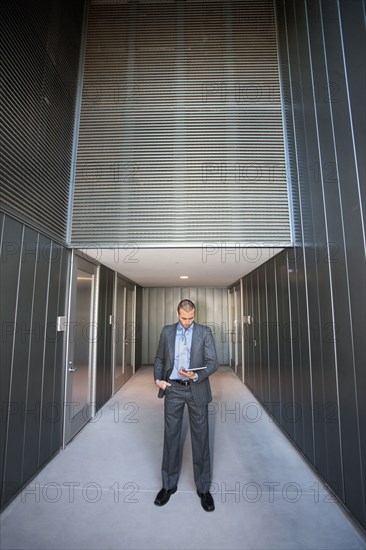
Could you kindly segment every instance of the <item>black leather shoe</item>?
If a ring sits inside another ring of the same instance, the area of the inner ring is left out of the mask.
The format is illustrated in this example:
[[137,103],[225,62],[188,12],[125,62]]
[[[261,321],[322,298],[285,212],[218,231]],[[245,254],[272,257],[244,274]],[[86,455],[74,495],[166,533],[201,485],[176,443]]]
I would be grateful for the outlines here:
[[201,500],[201,504],[204,510],[208,512],[214,511],[215,509],[214,501],[212,496],[210,492],[202,493],[200,493],[197,489],[197,493]]
[[168,489],[162,488],[157,495],[154,502],[157,506],[162,506],[166,504],[169,500],[171,495],[175,493],[177,491],[177,487],[176,487],[172,489]]

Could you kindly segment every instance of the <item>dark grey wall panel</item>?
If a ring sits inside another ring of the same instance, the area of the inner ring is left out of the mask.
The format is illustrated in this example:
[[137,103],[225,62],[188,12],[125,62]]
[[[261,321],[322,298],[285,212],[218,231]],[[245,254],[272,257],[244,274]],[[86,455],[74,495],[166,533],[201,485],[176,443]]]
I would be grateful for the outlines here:
[[261,358],[259,342],[260,318],[259,313],[259,304],[258,281],[258,272],[253,274],[251,281],[251,308],[254,321],[250,326],[251,332],[251,338],[249,343],[252,353],[253,374],[253,382],[256,393],[262,393],[262,386]]
[[353,142],[355,150],[355,157],[358,176],[359,191],[361,196],[361,204],[366,205],[365,189],[366,171],[363,146],[365,139],[365,116],[360,116],[360,113],[365,115],[366,79],[366,75],[365,60],[359,49],[359,45],[364,41],[365,27],[365,3],[359,0],[350,0],[340,2],[340,15],[341,25],[340,30],[343,39],[343,43],[345,66],[345,73],[350,111],[352,130],[354,138]]
[[302,384],[301,353],[301,326],[299,320],[299,305],[297,292],[298,280],[298,260],[297,256],[301,255],[302,249],[297,248],[289,251],[288,254],[290,312],[291,324],[292,365],[293,385],[293,399],[296,412],[294,420],[294,441],[300,449],[304,449],[304,424]]
[[[302,241],[308,245],[298,250],[299,255],[296,267],[302,266],[307,284],[305,288],[305,299],[307,304],[309,319],[302,317],[301,332],[307,333],[311,351],[305,353],[309,361],[309,366],[306,370],[308,377],[308,387],[311,398],[311,411],[307,407],[304,412],[307,423],[304,427],[305,433],[312,434],[314,440],[308,441],[307,445],[308,449],[314,448],[314,461],[319,472],[323,475],[327,476],[327,461],[325,439],[325,424],[319,421],[319,407],[324,401],[323,372],[322,368],[320,339],[318,335],[320,314],[319,305],[317,257],[317,251],[326,241],[325,233],[317,233],[316,218],[322,220],[324,226],[324,212],[319,207],[319,157],[316,119],[309,110],[314,101],[313,94],[324,99],[324,84],[319,82],[313,83],[309,53],[307,27],[306,22],[307,14],[302,3],[293,3],[293,31],[289,40],[289,49],[293,49],[289,55],[293,75],[300,96],[294,99],[294,112],[300,107],[306,124],[296,123],[297,135],[302,135],[297,144],[297,154],[301,169],[300,189],[301,195],[301,223]],[[305,312],[303,303],[300,311]],[[311,421],[314,429],[308,427]],[[302,342],[306,338],[301,334]],[[308,402],[307,396],[304,403]],[[308,458],[313,458],[307,454]]]
[[17,405],[11,406],[11,383],[13,354],[14,352],[15,322],[17,307],[18,284],[21,246],[23,230],[22,226],[14,221],[3,216],[2,224],[1,243],[1,296],[0,307],[2,324],[1,353],[1,367],[0,371],[1,381],[0,389],[1,393],[1,402],[2,406],[0,438],[1,446],[1,469],[0,473],[1,477],[1,489],[10,494],[14,493],[16,485],[11,488],[10,483],[4,484],[4,468],[6,460],[6,450],[8,431],[8,422],[9,416],[7,410],[13,414]]
[[281,424],[290,437],[294,437],[294,420],[296,417],[296,411],[293,400],[293,378],[291,348],[289,344],[291,340],[290,310],[289,303],[288,266],[286,253],[275,257],[276,271],[277,312],[278,318],[278,344],[280,372],[280,378],[279,382],[280,388],[280,414]]
[[[269,334],[270,405],[279,394],[281,406],[280,418],[267,406],[295,443],[358,521],[365,527],[365,406],[364,402],[365,370],[365,237],[361,186],[360,151],[366,150],[364,126],[365,109],[363,85],[356,91],[357,75],[362,80],[365,68],[359,62],[365,58],[364,4],[360,1],[279,0],[276,4],[282,80],[289,86],[289,93],[283,93],[283,101],[292,195],[294,233],[297,246],[282,253],[259,268],[259,288],[260,311],[266,312],[267,320],[277,322],[279,354],[276,358],[276,339]],[[286,411],[292,399],[293,403],[293,427]],[[243,280],[243,291],[250,293],[247,282],[252,281],[252,274]],[[250,380],[255,379],[251,365],[245,364]],[[267,402],[267,396],[260,395],[259,386],[254,387],[263,404]],[[244,316],[249,301],[244,294]],[[260,342],[260,349],[266,349],[266,342]],[[290,335],[285,329],[290,321]]]
[[32,321],[33,294],[37,248],[37,233],[25,227],[22,237],[20,253],[20,266],[18,284],[16,315],[13,317],[16,321],[16,329],[14,335],[14,346],[11,364],[11,383],[9,395],[9,400],[16,413],[9,415],[7,439],[5,472],[4,479],[20,487],[22,483],[22,472],[23,454],[22,456],[25,422],[24,407],[26,400],[28,371],[29,345],[24,345],[25,341],[29,342],[29,337]]
[[1,208],[36,228],[41,228],[42,235],[6,216],[2,239],[2,285],[5,328],[13,327],[13,332],[6,336],[2,352],[2,403],[11,402],[9,413],[3,408],[1,438],[1,505],[5,505],[27,480],[60,448],[61,440],[63,393],[63,333],[56,333],[56,315],[64,315],[67,284],[68,252],[54,240],[43,236],[46,234],[64,242],[66,233],[70,171],[82,23],[84,8],[84,0],[53,1],[39,0],[27,2],[5,0],[0,7],[1,40],[2,92],[0,101],[2,114],[1,137]]
[[[245,348],[244,352],[245,360],[245,379],[249,387],[251,387],[254,391],[255,383],[254,373],[253,356],[253,327],[249,323],[244,325],[244,332]],[[244,281],[244,287],[243,291],[245,311],[252,315],[253,300],[252,299],[252,277],[250,274]]]
[[1,313],[3,336],[2,341],[1,376],[2,427],[1,452],[2,464],[1,503],[3,507],[61,446],[64,375],[64,358],[65,332],[57,332],[57,317],[66,315],[66,296],[69,253],[64,247],[5,215],[1,233]]
[[249,285],[248,289],[249,293],[249,303],[250,309],[252,313],[253,321],[249,326],[249,339],[248,343],[249,353],[249,362],[252,366],[252,382],[254,391],[257,391],[257,388],[260,388],[260,374],[256,369],[258,362],[258,356],[256,344],[256,337],[258,317],[257,312],[257,297],[256,274],[253,274],[249,279]]
[[[300,60],[300,45],[305,31],[296,21],[301,7],[301,2],[286,2],[287,41],[292,93],[291,100],[293,112],[294,137],[298,175],[297,179],[300,213],[298,233],[300,233],[303,247],[305,242],[310,245],[314,243],[311,212],[311,199],[307,183],[311,169],[311,164],[309,163],[307,143],[308,137],[304,123],[306,117],[305,106],[309,105],[309,95],[308,83],[301,80],[307,63]],[[307,258],[308,250],[304,247],[296,262],[297,287],[296,298],[298,307],[296,320],[301,334],[299,345],[299,362],[294,365],[294,383],[300,391],[301,399],[298,403],[301,407],[303,427],[303,439],[301,447],[304,453],[310,461],[314,463],[313,420],[313,408],[311,358],[309,352],[309,329],[307,311],[308,298],[306,282],[307,274]],[[303,281],[303,285],[298,283]]]
[[48,32],[52,14],[52,10],[54,2],[50,2],[49,0],[33,0],[30,2],[24,2],[21,0],[5,0],[3,3],[4,7],[8,4],[12,3],[17,8],[17,17],[22,20],[22,25],[28,25],[36,35],[43,48],[47,48]]
[[259,312],[257,342],[259,347],[261,376],[261,398],[265,403],[269,402],[270,396],[269,364],[268,359],[269,355],[268,342],[267,319],[267,304],[266,281],[266,271],[263,269],[257,271],[258,281],[258,292]]
[[76,96],[82,23],[84,10],[84,0],[65,0],[26,2],[4,0],[1,4],[0,19],[2,42],[1,54],[2,74],[2,92],[0,102],[2,115],[1,136],[2,149],[1,192],[1,203],[3,208],[59,240],[64,241],[66,236]]
[[96,374],[96,410],[99,410],[112,395],[112,325],[110,322],[110,316],[113,315],[113,305],[114,283],[115,272],[104,266],[100,266],[99,287],[98,318],[98,334],[97,351]]
[[266,264],[267,294],[267,323],[266,321],[269,352],[269,361],[270,399],[268,405],[269,410],[276,420],[280,422],[281,399],[280,398],[280,374],[279,351],[279,340],[278,311],[276,285],[276,264],[274,259]]
[[[338,488],[338,494],[343,494],[339,432],[337,407],[336,368],[334,344],[332,336],[333,329],[332,296],[330,273],[330,264],[337,260],[338,243],[330,237],[325,216],[325,193],[328,186],[330,192],[335,191],[335,162],[332,150],[332,136],[331,125],[326,123],[329,118],[329,105],[328,92],[331,86],[327,79],[324,51],[322,37],[321,16],[318,2],[310,2],[304,12],[304,4],[297,7],[298,18],[304,26],[304,17],[307,16],[309,37],[311,48],[306,48],[306,42],[304,38],[300,48],[303,57],[302,72],[302,88],[306,89],[307,105],[314,104],[314,115],[307,120],[306,128],[307,134],[307,161],[312,170],[308,170],[309,184],[305,188],[310,195],[312,229],[313,233],[312,246],[304,249],[301,253],[306,255],[307,269],[311,276],[308,280],[310,330],[314,384],[314,407],[315,449],[317,466],[321,472],[325,471],[322,436],[322,424],[324,423],[326,434],[326,468],[330,485]],[[313,87],[316,92],[314,99],[308,95]],[[320,400],[322,390],[324,394],[324,401]],[[330,208],[333,217],[336,212]],[[310,60],[309,53],[314,52]],[[319,352],[322,359],[320,364]]]
[[[337,262],[333,262],[331,266],[332,282],[334,291],[335,337],[337,344],[337,367],[339,384],[340,426],[342,437],[342,454],[344,474],[344,489],[350,508],[361,509],[363,505],[363,477],[360,469],[354,470],[354,456],[360,455],[360,439],[354,438],[354,433],[363,434],[359,420],[363,422],[362,411],[358,411],[358,400],[364,402],[361,387],[357,387],[364,379],[361,369],[355,366],[364,355],[364,331],[360,331],[364,326],[364,314],[359,309],[359,303],[365,304],[365,282],[364,273],[360,265],[360,251],[364,249],[365,236],[361,210],[355,153],[353,142],[353,132],[351,115],[349,107],[345,67],[338,64],[343,54],[343,47],[339,17],[325,19],[326,3],[322,8],[325,48],[327,52],[327,68],[330,82],[335,82],[337,95],[330,105],[331,109],[330,116],[334,136],[333,143],[337,174],[337,187],[331,191],[340,205],[336,216],[332,217],[328,224],[330,237],[337,245]],[[365,121],[364,101],[361,101],[358,116]],[[365,42],[365,33],[354,38]],[[358,142],[366,144],[365,137]],[[364,57],[361,50],[358,55]],[[357,412],[361,412],[360,419]]]
[[136,285],[136,316],[135,337],[136,341],[135,350],[135,369],[139,368],[142,364],[142,333],[143,321],[142,317],[143,313],[142,308],[142,288]]
[[[63,392],[63,387],[60,383],[62,379],[55,376],[58,370],[63,371],[64,363],[57,364],[56,360],[58,347],[63,345],[64,332],[57,332],[57,316],[66,314],[65,308],[66,304],[59,304],[59,299],[62,259],[62,247],[56,243],[52,243],[48,251],[49,269],[47,308],[45,332],[46,342],[44,353],[44,363],[42,383],[40,436],[39,443],[39,465],[41,466],[47,462],[52,455],[54,450],[58,450],[61,445],[61,438],[62,414],[64,397]],[[57,387],[54,385],[57,378],[59,382]],[[58,312],[61,305],[61,313]]]
[[[356,167],[363,223],[365,223],[365,207],[366,199],[365,195],[366,167],[364,157],[365,145],[365,118],[366,76],[365,57],[360,50],[359,45],[365,42],[365,15],[366,9],[365,4],[357,0],[348,0],[340,3],[341,32],[343,39],[345,66],[345,73],[350,109]],[[360,434],[366,434],[366,407],[363,390],[366,385],[366,373],[362,365],[366,364],[365,348],[363,335],[365,327],[365,310],[359,309],[359,303],[366,303],[365,290],[365,284],[363,270],[358,269],[360,258],[353,236],[348,234],[347,247],[348,262],[352,269],[350,277],[350,291],[352,308],[354,351],[356,362],[355,376],[357,397],[359,413]],[[366,437],[361,437],[361,456],[366,457]],[[364,484],[366,477],[366,460],[363,460],[362,465],[363,478]],[[349,224],[349,218],[345,224]]]
[[[249,370],[252,366],[248,356],[249,354],[249,343],[250,337],[249,333],[248,324],[243,324],[242,328],[243,332],[243,337],[244,347],[242,351],[243,362],[243,366],[244,372],[246,376],[246,383],[251,386],[251,379],[249,374]],[[248,306],[249,292],[248,293],[249,276],[242,280],[242,301],[243,311],[247,311],[249,310]],[[244,377],[241,379],[244,380]]]
[[[63,416],[64,397],[63,393],[65,372],[61,365],[65,365],[64,352],[65,354],[63,333],[54,331],[55,339],[55,359],[53,389],[53,402],[54,406],[51,410],[49,416],[52,421],[52,431],[51,454],[56,453],[62,444]],[[60,256],[59,272],[58,277],[58,292],[57,315],[66,315],[67,308],[69,272],[70,265],[69,261],[70,257],[70,252],[57,243],[52,243],[55,250],[56,257]],[[54,274],[57,278],[57,273]]]
[[[63,0],[61,1],[55,1],[51,3],[52,8],[50,16],[48,39],[48,47],[47,51],[49,58],[56,70],[63,89],[73,101],[75,101],[77,92],[78,84],[79,58],[80,45],[82,37],[82,27],[83,21],[85,0]],[[74,114],[64,112],[65,115]]]
[[28,369],[28,383],[26,401],[26,410],[28,411],[25,416],[26,429],[24,439],[24,458],[23,473],[24,479],[28,479],[37,471],[39,462],[39,444],[41,413],[42,391],[42,384],[44,364],[44,340],[42,332],[47,325],[47,301],[48,291],[49,269],[50,240],[42,235],[39,235],[37,245],[37,258],[34,291],[33,292],[33,309],[32,324],[35,330],[30,335],[29,365],[33,368]]

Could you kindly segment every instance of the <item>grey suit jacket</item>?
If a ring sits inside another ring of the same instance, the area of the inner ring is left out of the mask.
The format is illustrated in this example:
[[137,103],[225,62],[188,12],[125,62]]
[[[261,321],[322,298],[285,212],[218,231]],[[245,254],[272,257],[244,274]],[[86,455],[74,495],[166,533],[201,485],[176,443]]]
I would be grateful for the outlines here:
[[[191,382],[192,395],[197,405],[201,405],[209,403],[212,399],[211,390],[208,377],[218,369],[218,363],[215,345],[210,327],[194,323],[193,327],[192,342],[190,358],[190,368],[195,368],[205,366],[208,368],[197,372],[198,378],[197,382]],[[162,330],[154,365],[154,379],[169,381],[170,376],[174,365],[175,345],[176,332],[178,323],[165,326]],[[159,389],[158,397],[163,397],[165,391]]]

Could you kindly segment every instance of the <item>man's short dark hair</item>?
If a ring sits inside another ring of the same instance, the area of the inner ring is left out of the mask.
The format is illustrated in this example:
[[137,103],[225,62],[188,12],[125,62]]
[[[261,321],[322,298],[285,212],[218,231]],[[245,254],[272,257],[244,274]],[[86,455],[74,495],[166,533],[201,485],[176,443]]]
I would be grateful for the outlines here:
[[196,310],[196,308],[194,304],[191,300],[187,299],[183,299],[178,305],[177,310],[178,314],[181,309],[182,309],[187,312],[194,310]]

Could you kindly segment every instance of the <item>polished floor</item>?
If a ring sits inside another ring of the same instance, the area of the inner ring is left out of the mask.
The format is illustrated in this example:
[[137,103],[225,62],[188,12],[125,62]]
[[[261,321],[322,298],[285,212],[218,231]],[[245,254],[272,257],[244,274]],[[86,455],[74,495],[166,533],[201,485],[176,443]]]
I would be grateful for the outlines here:
[[213,401],[210,406],[211,447],[213,458],[213,478],[212,491],[217,509],[209,514],[202,509],[194,487],[188,421],[185,415],[182,442],[182,467],[178,491],[163,508],[152,504],[161,485],[160,473],[163,433],[163,400],[157,399],[150,368],[140,369],[103,408],[94,420],[87,425],[64,450],[55,457],[1,515],[1,549],[224,549],[341,549],[362,549],[366,547],[366,540],[343,509],[327,491],[317,476],[230,369],[222,366],[211,378]]

